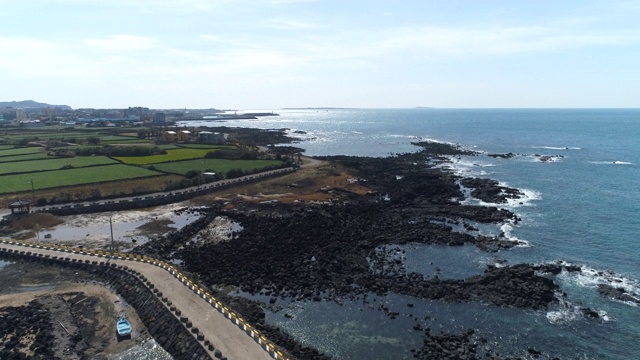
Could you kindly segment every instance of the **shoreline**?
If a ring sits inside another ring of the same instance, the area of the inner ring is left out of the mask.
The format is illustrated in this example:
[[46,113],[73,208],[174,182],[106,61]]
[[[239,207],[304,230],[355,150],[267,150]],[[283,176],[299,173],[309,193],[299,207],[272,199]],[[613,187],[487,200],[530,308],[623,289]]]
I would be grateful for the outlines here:
[[[454,281],[403,272],[402,265],[393,267],[395,260],[382,257],[377,259],[383,266],[392,265],[379,274],[369,275],[371,264],[362,260],[379,246],[416,243],[455,246],[469,244],[490,254],[519,246],[521,242],[509,240],[509,235],[491,237],[479,235],[472,223],[491,224],[517,224],[519,219],[513,212],[495,207],[515,201],[523,192],[490,179],[473,179],[464,181],[472,196],[491,206],[467,204],[455,189],[456,179],[464,178],[447,170],[429,166],[417,168],[415,164],[424,160],[415,154],[404,154],[392,159],[383,159],[341,156],[320,158],[328,163],[321,168],[328,173],[350,170],[348,178],[370,190],[361,194],[347,189],[347,185],[337,183],[318,192],[330,196],[330,200],[316,203],[312,201],[262,202],[257,200],[280,197],[266,193],[255,196],[248,192],[236,197],[224,195],[208,210],[199,209],[206,220],[137,248],[133,252],[155,255],[166,260],[180,259],[200,282],[213,290],[223,287],[240,290],[268,298],[263,302],[255,302],[235,296],[224,297],[224,302],[255,324],[278,345],[287,344],[300,358],[325,359],[329,357],[312,348],[304,348],[288,334],[275,326],[267,324],[264,314],[282,301],[306,302],[327,301],[339,302],[341,298],[355,299],[370,293],[380,295],[391,293],[408,295],[418,299],[442,299],[453,302],[480,302],[489,306],[512,307],[539,311],[557,305],[559,289],[555,276],[561,272],[580,272],[582,267],[558,263],[537,265],[523,264],[490,266],[484,274]],[[465,349],[460,355],[469,355],[473,341],[480,341],[482,333],[437,334],[417,323],[414,331],[424,331],[425,348],[416,350],[416,355],[433,357],[433,343]],[[220,241],[213,244],[192,244],[188,240],[219,216],[242,225],[244,230],[231,234],[229,241]],[[291,182],[288,178],[273,180],[284,190],[313,186],[299,181]],[[619,289],[603,287],[599,294],[608,297],[627,299]],[[584,306],[580,311],[585,319],[597,318],[598,313]],[[532,355],[541,351],[531,348],[523,348],[520,355]],[[250,257],[240,267],[234,263],[239,256]],[[454,233],[451,224],[464,228],[466,233]],[[224,269],[209,269],[211,262]],[[495,352],[492,358],[503,358]]]
[[[516,223],[520,220],[510,211],[491,207],[461,204],[462,194],[455,184],[458,177],[444,170],[425,165],[434,154],[419,152],[390,158],[336,157],[318,157],[339,172],[348,168],[355,180],[371,190],[365,195],[355,195],[335,187],[331,189],[338,199],[326,204],[300,203],[296,205],[254,203],[225,209],[221,207],[210,207],[208,217],[214,218],[221,216],[242,225],[244,229],[227,242],[200,245],[183,243],[178,239],[189,238],[188,234],[172,236],[173,241],[164,242],[163,249],[182,249],[175,252],[153,248],[153,242],[135,251],[183,261],[185,268],[213,291],[220,286],[235,288],[251,295],[261,295],[269,299],[262,303],[236,297],[226,298],[247,312],[241,312],[277,343],[290,341],[288,336],[264,321],[264,309],[280,301],[339,301],[343,297],[354,299],[370,293],[381,295],[391,292],[426,299],[442,299],[455,302],[478,301],[488,304],[529,309],[545,309],[556,302],[557,285],[549,276],[560,269],[551,267],[544,269],[525,264],[491,268],[484,275],[458,280],[441,280],[436,276],[430,279],[414,274],[385,270],[379,275],[371,274],[365,259],[376,246],[415,243],[454,245],[471,244],[489,253],[513,247],[521,243],[494,237],[456,233],[447,224],[433,224],[433,220],[446,221],[451,219],[460,224],[472,221],[487,224]],[[518,195],[517,190],[504,187],[492,180],[481,180],[468,184],[485,190],[482,197],[487,201],[504,203]],[[241,266],[236,265],[233,254],[247,254]],[[326,355],[316,354],[310,358],[325,359]],[[465,225],[471,234],[475,231],[472,226]],[[213,269],[206,264],[217,264]]]

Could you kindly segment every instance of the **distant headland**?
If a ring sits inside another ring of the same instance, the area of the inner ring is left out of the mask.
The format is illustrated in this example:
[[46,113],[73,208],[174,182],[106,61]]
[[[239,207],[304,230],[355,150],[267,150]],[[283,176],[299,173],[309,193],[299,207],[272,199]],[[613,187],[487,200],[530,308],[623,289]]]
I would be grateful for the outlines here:
[[45,103],[42,103],[31,100],[24,100],[21,101],[0,102],[0,108],[54,108],[58,108],[68,110],[72,110],[71,106],[65,105],[53,105]]

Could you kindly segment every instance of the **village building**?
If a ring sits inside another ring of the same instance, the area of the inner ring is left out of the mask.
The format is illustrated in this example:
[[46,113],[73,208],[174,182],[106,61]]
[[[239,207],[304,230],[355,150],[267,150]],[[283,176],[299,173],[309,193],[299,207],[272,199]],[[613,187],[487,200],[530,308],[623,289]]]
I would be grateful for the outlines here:
[[182,130],[178,132],[177,136],[177,140],[180,142],[187,142],[191,140],[191,132],[187,130]]
[[201,131],[198,135],[198,141],[202,143],[218,145],[224,145],[226,142],[225,135],[224,133],[205,131]]
[[163,131],[162,137],[163,141],[168,142],[176,142],[177,140],[177,133],[174,131],[165,131],[164,133]]

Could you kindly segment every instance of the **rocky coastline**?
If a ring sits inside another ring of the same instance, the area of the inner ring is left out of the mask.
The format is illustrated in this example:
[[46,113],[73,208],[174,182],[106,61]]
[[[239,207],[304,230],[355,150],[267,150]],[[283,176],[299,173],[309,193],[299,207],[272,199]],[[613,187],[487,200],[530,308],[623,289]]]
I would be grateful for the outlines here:
[[[496,180],[459,177],[452,172],[435,166],[433,161],[446,162],[448,158],[441,156],[473,155],[465,149],[439,144],[415,153],[400,154],[386,158],[367,158],[346,156],[324,157],[335,168],[348,169],[357,181],[372,189],[365,195],[357,195],[338,188],[327,190],[342,194],[342,200],[329,203],[282,204],[274,202],[237,205],[232,208],[217,203],[205,209],[201,208],[202,221],[189,228],[148,243],[133,251],[180,261],[185,269],[277,343],[299,359],[327,359],[327,355],[301,345],[281,330],[265,323],[264,310],[279,299],[298,301],[339,301],[343,298],[358,299],[369,294],[383,295],[393,293],[408,295],[420,299],[438,299],[450,302],[474,301],[496,306],[541,310],[557,304],[559,287],[552,278],[562,270],[573,271],[558,264],[491,266],[482,274],[459,280],[447,279],[406,272],[401,262],[387,257],[376,250],[388,246],[416,243],[454,246],[473,245],[486,252],[502,251],[523,244],[503,236],[481,236],[472,223],[485,224],[517,223],[520,219],[510,211],[493,206],[464,205],[465,196],[460,185],[470,189],[473,196],[487,203],[504,204],[523,195],[519,190],[501,186]],[[229,241],[214,243],[200,243],[188,241],[206,223],[219,216],[227,218],[243,227],[242,231],[234,234]],[[265,296],[270,299],[266,304],[227,294],[218,290],[224,288],[238,290],[248,294]],[[430,341],[445,342],[451,338],[427,335]],[[452,226],[464,226],[465,232],[454,231]],[[498,354],[483,358],[501,358]]]

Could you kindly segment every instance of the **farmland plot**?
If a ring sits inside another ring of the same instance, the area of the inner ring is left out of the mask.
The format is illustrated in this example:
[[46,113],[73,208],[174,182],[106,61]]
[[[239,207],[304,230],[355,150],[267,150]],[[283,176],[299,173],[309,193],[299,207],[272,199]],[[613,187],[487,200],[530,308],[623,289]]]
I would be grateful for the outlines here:
[[207,170],[223,174],[227,173],[230,169],[239,169],[245,172],[252,172],[267,168],[278,167],[282,165],[282,161],[272,160],[238,160],[216,159],[200,159],[196,160],[191,160],[166,163],[154,164],[154,167],[158,170],[170,173],[185,175],[189,170],[203,171]]
[[31,190],[31,180],[33,179],[34,187],[36,190],[48,188],[96,183],[139,178],[158,176],[163,174],[151,170],[139,167],[120,164],[109,165],[39,172],[37,173],[8,175],[0,176],[0,194]]

